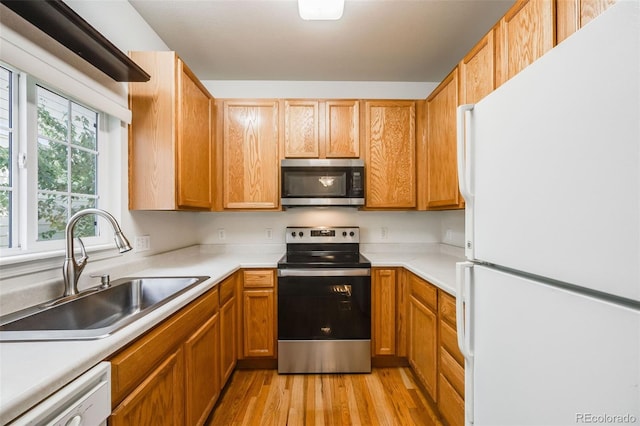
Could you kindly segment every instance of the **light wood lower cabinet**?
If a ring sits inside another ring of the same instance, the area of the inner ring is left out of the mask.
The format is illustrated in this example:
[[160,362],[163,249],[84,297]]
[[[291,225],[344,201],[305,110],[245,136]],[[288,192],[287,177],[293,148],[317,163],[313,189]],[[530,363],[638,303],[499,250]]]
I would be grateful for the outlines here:
[[236,365],[237,359],[237,310],[236,284],[239,274],[235,274],[224,280],[220,285],[220,353],[221,375],[221,388],[225,384],[231,375]]
[[439,289],[438,300],[438,323],[440,339],[439,354],[438,399],[438,407],[441,414],[449,425],[464,425],[464,358],[458,347],[456,325],[456,309],[455,298]]
[[432,399],[437,400],[437,371],[438,366],[437,321],[437,290],[434,286],[414,275],[409,272],[408,277],[409,294],[408,309],[408,360],[414,372]]
[[276,289],[275,270],[271,269],[243,270],[242,313],[242,348],[241,353],[243,358],[274,358],[276,354],[276,310],[275,295]]
[[185,344],[185,381],[186,423],[193,425],[204,424],[220,393],[220,367],[219,356],[220,326],[219,313],[217,313],[189,338]]
[[372,268],[371,274],[372,322],[372,351],[374,356],[396,355],[396,313],[397,309],[396,296],[397,288],[396,290],[397,272],[395,268]]
[[112,370],[112,413],[110,425],[170,425],[183,424],[196,425],[204,423],[220,392],[220,367],[219,352],[220,326],[218,309],[219,295],[216,287],[159,325],[111,358]]
[[146,379],[118,405],[114,409],[109,421],[112,426],[150,425],[171,426],[184,423],[184,381],[183,352],[180,348],[165,357],[162,363],[148,375]]

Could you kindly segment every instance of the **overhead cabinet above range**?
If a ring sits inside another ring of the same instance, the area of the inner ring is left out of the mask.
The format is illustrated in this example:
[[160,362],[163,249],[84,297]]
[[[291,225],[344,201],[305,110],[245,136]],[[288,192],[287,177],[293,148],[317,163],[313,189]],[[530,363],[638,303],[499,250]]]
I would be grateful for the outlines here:
[[284,100],[284,157],[289,158],[360,158],[359,101],[355,100]]

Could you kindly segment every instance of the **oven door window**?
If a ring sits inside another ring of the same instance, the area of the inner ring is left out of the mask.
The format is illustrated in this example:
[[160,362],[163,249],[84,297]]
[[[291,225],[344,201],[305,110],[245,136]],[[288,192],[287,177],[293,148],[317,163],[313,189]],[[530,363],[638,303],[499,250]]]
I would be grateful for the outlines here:
[[346,197],[347,193],[347,171],[332,171],[304,170],[287,170],[283,172],[283,197],[302,197],[306,198],[315,197],[319,197],[323,198],[330,197]]
[[370,277],[280,277],[278,285],[278,340],[323,340],[346,339],[371,339],[371,312]]

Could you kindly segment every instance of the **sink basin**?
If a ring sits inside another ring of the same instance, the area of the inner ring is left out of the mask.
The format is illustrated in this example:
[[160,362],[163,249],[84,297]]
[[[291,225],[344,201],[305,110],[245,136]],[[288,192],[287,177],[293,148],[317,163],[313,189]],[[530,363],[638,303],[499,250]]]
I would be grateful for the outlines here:
[[60,299],[8,315],[0,319],[0,341],[63,340],[74,340],[97,339],[105,337],[149,313],[198,284],[208,279],[208,276],[195,276],[193,277],[144,277],[124,278],[112,281],[110,287],[90,289],[76,296]]

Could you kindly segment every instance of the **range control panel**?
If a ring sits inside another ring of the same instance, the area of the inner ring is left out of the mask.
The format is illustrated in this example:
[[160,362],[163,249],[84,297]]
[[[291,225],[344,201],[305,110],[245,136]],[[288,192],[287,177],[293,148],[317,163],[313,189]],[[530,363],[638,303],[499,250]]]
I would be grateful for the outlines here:
[[359,227],[286,227],[286,243],[359,243]]

